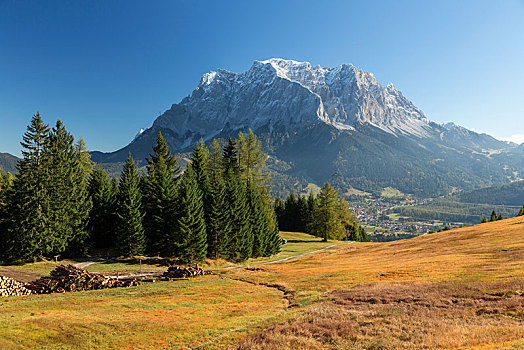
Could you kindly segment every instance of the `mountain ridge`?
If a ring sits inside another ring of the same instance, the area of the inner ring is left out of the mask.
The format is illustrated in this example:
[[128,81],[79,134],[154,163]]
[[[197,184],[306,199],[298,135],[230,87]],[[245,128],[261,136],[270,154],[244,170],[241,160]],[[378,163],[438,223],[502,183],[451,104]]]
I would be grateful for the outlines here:
[[453,123],[439,124],[430,120],[391,83],[383,87],[372,74],[348,64],[343,64],[333,68],[314,66],[307,62],[279,59],[255,61],[246,72],[235,73],[220,69],[203,75],[195,89],[188,95],[157,118],[150,127],[141,133],[126,147],[111,153],[93,152],[94,160],[98,162],[122,162],[129,152],[141,160],[149,154],[159,131],[163,134],[172,149],[177,153],[189,152],[200,138],[207,142],[214,138],[226,138],[251,129],[260,137],[267,153],[289,164],[290,169],[282,174],[320,184],[335,175],[342,177],[341,186],[358,186],[362,189],[399,184],[403,192],[428,195],[445,194],[454,188],[471,189],[514,181],[524,169],[524,166],[513,167],[506,153],[515,153],[515,147],[485,134],[479,134]]

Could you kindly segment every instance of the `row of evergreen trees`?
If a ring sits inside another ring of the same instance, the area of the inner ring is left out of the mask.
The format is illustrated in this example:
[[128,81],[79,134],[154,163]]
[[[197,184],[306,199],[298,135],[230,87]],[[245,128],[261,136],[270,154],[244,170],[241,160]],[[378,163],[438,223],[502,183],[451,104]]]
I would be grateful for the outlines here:
[[275,209],[280,229],[284,231],[291,231],[306,232],[321,237],[325,240],[330,239],[336,239],[340,240],[345,239],[356,241],[370,241],[365,231],[350,212],[348,203],[337,193],[336,189],[328,183],[326,183],[316,198],[311,191],[307,197],[301,196],[295,197],[292,193],[283,203],[279,198],[275,202]]
[[493,210],[490,216],[489,220],[485,217],[483,216],[481,219],[481,223],[492,222],[500,220],[503,220],[502,214],[500,212],[497,216],[497,213]]
[[159,133],[153,152],[149,157],[145,175],[141,176],[130,154],[127,159],[119,180],[111,179],[101,167],[94,167],[82,138],[75,144],[72,136],[59,120],[51,130],[37,113],[33,118],[23,139],[23,158],[19,163],[16,178],[4,173],[0,177],[0,242],[2,247],[0,260],[31,259],[58,254],[77,256],[85,254],[92,248],[114,248],[122,255],[136,255],[145,254],[177,257],[186,262],[197,262],[207,258],[223,258],[236,261],[261,256],[267,256],[277,253],[281,247],[276,218],[268,192],[268,179],[264,169],[266,158],[255,135],[250,130],[246,138],[241,132],[237,140],[229,139],[223,150],[215,139],[209,151],[201,141],[194,149],[188,166],[182,172],[175,156],[169,151],[167,143]]

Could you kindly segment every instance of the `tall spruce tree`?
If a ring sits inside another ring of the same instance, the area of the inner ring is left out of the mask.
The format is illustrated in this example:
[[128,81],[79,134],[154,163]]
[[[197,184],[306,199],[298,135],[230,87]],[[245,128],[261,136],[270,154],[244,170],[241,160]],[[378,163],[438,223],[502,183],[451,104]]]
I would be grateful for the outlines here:
[[142,220],[144,215],[142,209],[142,200],[139,185],[140,180],[137,173],[137,169],[131,154],[129,154],[122,171],[119,183],[117,199],[117,218],[116,223],[117,243],[117,247],[120,253],[126,256],[130,256],[143,254],[145,250],[145,238]]
[[242,261],[248,259],[252,256],[253,242],[253,233],[250,220],[249,205],[247,201],[246,190],[237,173],[230,171],[225,181],[226,197],[226,202],[229,209],[229,214],[231,221],[231,238],[228,243],[229,259],[237,261]]
[[250,214],[250,223],[253,239],[252,257],[256,257],[265,256],[266,254],[270,233],[268,219],[265,214],[264,205],[258,191],[252,186],[248,186],[246,190]]
[[116,246],[115,227],[116,215],[115,211],[116,199],[116,189],[113,185],[111,180],[108,175],[101,166],[97,166],[91,174],[89,179],[88,190],[89,196],[92,202],[92,207],[89,214],[88,230],[90,238],[89,240],[92,247],[97,249],[104,248],[112,248]]
[[202,139],[195,145],[190,158],[191,162],[191,167],[195,175],[195,179],[202,195],[202,200],[204,212],[204,219],[206,223],[206,235],[208,238],[208,250],[210,250],[209,244],[212,236],[210,221],[212,209],[212,201],[210,188],[209,171],[209,152]]
[[143,190],[144,194],[143,201],[145,210],[144,225],[146,233],[148,251],[153,254],[162,255],[168,255],[173,254],[175,249],[174,244],[177,232],[177,221],[176,217],[177,209],[177,184],[180,172],[176,157],[169,152],[168,144],[159,132],[157,138],[157,143],[153,149],[153,153],[148,160],[147,174],[143,182]]
[[524,214],[524,204],[519,211],[517,215],[518,216],[523,216]]
[[179,197],[178,230],[179,246],[180,248],[179,255],[182,260],[187,263],[200,262],[205,259],[207,252],[207,245],[206,228],[204,218],[204,213],[202,199],[202,194],[198,186],[196,179],[196,175],[190,164],[184,172],[179,188]]
[[206,221],[206,225],[208,249],[207,256],[214,259],[220,258],[227,258],[228,254],[227,248],[231,238],[231,225],[230,212],[227,206],[226,196],[223,173],[223,169],[222,150],[217,140],[213,139],[211,146],[209,155],[208,168],[209,193],[208,216]]
[[239,167],[237,154],[238,154],[236,147],[236,143],[230,136],[228,139],[228,144],[224,147],[222,161],[223,171],[224,177],[228,177],[230,173],[234,173],[237,177],[239,173]]
[[81,255],[85,253],[84,244],[87,235],[86,227],[91,204],[88,197],[87,188],[87,171],[86,164],[81,162],[79,158],[85,159],[85,154],[81,154],[82,148],[75,146],[73,137],[66,129],[63,123],[59,119],[50,133],[48,149],[46,151],[45,163],[49,175],[47,186],[49,193],[48,242],[53,253],[61,253],[67,250],[70,255]]
[[7,259],[33,259],[51,253],[53,249],[48,240],[48,227],[49,193],[46,185],[48,181],[48,172],[44,160],[44,154],[49,142],[49,127],[43,121],[38,112],[32,119],[21,142],[23,159],[18,162],[17,169],[17,175],[14,180],[13,185],[7,195],[6,211],[10,213],[6,223],[7,229],[5,240],[5,255]]
[[237,261],[245,260],[250,258],[252,254],[253,242],[253,235],[251,225],[249,209],[249,205],[247,201],[246,189],[240,177],[240,170],[238,160],[238,153],[236,147],[236,143],[229,137],[228,144],[224,147],[223,154],[223,161],[224,179],[226,198],[226,203],[229,210],[229,216],[231,220],[231,236],[228,243],[229,259]]

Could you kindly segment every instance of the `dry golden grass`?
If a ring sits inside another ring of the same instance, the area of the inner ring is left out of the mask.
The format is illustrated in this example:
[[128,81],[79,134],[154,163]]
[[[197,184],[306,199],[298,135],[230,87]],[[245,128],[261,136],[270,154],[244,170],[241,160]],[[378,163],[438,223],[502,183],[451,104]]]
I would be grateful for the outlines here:
[[[396,242],[342,244],[325,251],[283,262],[219,271],[221,276],[206,276],[185,281],[154,283],[126,289],[103,290],[54,295],[0,298],[0,348],[46,348],[50,349],[87,348],[222,348],[230,344],[240,348],[279,349],[355,348],[360,349],[451,348],[484,349],[517,348],[524,345],[524,295],[524,217],[520,217]],[[334,245],[297,233],[290,234],[289,246],[275,260]],[[26,266],[18,272],[27,272]]]
[[385,283],[363,284],[351,289],[335,291],[325,294],[330,300],[316,304],[294,319],[272,327],[245,339],[240,345],[240,349],[326,349],[354,348],[359,349],[417,349],[468,348],[489,344],[500,347],[524,336],[524,281],[514,282],[451,283],[447,282],[427,283]]
[[313,305],[293,314],[287,322],[271,327],[248,338],[240,344],[240,348],[282,349],[329,348],[386,349],[423,348],[501,348],[523,345],[524,329],[524,217],[512,219],[423,236],[408,240],[385,243],[360,243],[341,247],[285,264],[264,266],[263,271],[236,271],[236,277],[254,282],[269,281],[286,284],[294,289],[299,305]]
[[329,290],[348,287],[359,283],[400,281],[429,282],[453,280],[454,281],[495,281],[513,279],[524,279],[524,217],[516,218],[417,237],[412,239],[385,243],[358,243],[339,246],[327,251],[285,263],[264,266],[262,271],[238,271],[235,276],[254,281],[284,282],[299,292],[304,291],[320,293]]

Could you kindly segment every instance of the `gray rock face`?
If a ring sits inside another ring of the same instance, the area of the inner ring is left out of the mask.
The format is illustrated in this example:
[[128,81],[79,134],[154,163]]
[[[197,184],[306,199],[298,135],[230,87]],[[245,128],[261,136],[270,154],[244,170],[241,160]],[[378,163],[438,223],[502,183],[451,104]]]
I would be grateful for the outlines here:
[[422,112],[401,94],[392,84],[382,87],[371,73],[364,72],[351,65],[342,65],[335,68],[323,68],[306,62],[278,59],[272,59],[264,61],[255,61],[249,70],[239,74],[221,70],[205,74],[192,94],[173,106],[156,120],[151,131],[168,130],[172,132],[171,144],[178,149],[190,147],[200,138],[208,140],[228,129],[233,130],[250,128],[254,130],[264,128],[270,132],[293,133],[310,125],[321,122],[331,125],[340,130],[353,130],[357,124],[368,123],[389,133],[413,135],[419,137],[427,137],[431,130],[429,122]]
[[255,61],[249,70],[240,74],[221,70],[205,74],[193,92],[156,119],[150,128],[142,132],[126,147],[111,153],[93,152],[93,160],[100,163],[123,162],[130,151],[135,158],[143,161],[151,151],[160,130],[174,152],[181,153],[191,150],[200,138],[208,141],[215,137],[235,136],[239,130],[246,131],[249,127],[260,137],[273,162],[272,172],[276,177],[275,188],[294,190],[299,180],[322,184],[336,174],[341,188],[350,186],[372,192],[384,187],[395,187],[407,193],[434,197],[461,188],[465,189],[488,186],[513,180],[524,171],[524,161],[516,146],[497,140],[486,134],[479,134],[451,123],[441,125],[430,121],[390,83],[383,88],[373,75],[346,64],[333,68],[325,68],[291,60],[272,59],[264,61]]

